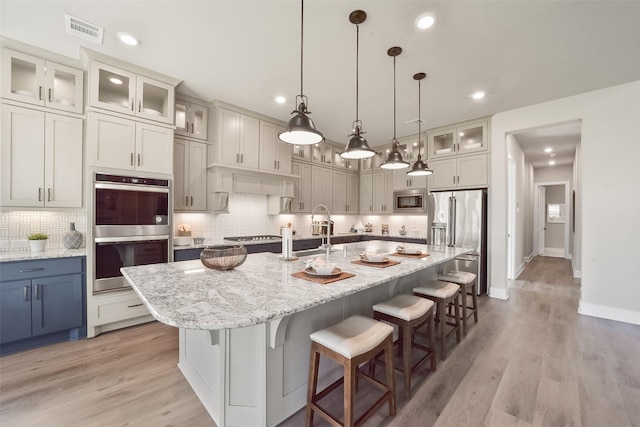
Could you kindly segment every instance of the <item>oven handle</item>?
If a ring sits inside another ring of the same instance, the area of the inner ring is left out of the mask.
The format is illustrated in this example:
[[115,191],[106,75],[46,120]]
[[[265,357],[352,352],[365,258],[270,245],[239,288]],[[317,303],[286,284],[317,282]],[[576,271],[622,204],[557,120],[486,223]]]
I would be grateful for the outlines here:
[[94,183],[94,189],[104,189],[124,191],[140,191],[144,192],[165,193],[169,193],[169,187],[145,186],[141,186],[122,184],[96,183]]
[[140,241],[163,240],[169,240],[169,235],[153,235],[149,236],[139,236],[117,237],[100,237],[94,239],[95,243],[112,243],[123,242]]

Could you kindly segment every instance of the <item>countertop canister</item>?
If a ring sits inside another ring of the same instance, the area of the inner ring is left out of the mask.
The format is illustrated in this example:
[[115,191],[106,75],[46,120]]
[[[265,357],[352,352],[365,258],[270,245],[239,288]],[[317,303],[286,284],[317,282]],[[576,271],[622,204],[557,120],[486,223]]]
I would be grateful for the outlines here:
[[69,225],[69,230],[63,237],[63,244],[65,248],[70,249],[76,249],[80,247],[82,243],[83,238],[82,233],[75,229],[75,223],[71,222]]

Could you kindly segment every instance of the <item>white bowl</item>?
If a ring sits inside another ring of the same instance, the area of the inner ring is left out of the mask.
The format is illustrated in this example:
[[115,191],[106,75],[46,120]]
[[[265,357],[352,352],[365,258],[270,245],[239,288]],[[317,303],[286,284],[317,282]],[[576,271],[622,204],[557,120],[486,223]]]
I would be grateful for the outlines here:
[[190,245],[192,241],[190,236],[175,236],[173,239],[173,245],[176,246],[185,246]]
[[317,273],[321,275],[327,275],[331,274],[334,270],[335,266],[335,264],[326,264],[322,266],[317,266],[313,267],[316,272]]
[[367,253],[366,255],[366,259],[371,262],[383,262],[387,254],[381,253]]
[[400,251],[405,254],[417,254],[421,253],[421,250],[417,248],[407,247]]

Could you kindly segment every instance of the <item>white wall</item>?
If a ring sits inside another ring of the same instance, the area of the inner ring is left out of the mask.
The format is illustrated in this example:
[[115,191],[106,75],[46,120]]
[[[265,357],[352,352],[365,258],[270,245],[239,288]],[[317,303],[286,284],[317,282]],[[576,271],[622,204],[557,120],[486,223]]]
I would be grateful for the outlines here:
[[534,181],[537,183],[552,182],[567,181],[571,183],[573,179],[573,165],[569,165],[565,166],[551,167],[534,168]]
[[516,175],[515,191],[516,195],[515,217],[514,256],[514,264],[515,277],[517,277],[524,267],[525,245],[525,223],[524,214],[529,192],[527,168],[524,154],[514,135],[507,135],[507,147],[509,155],[516,167],[515,175]]
[[[565,223],[555,223],[546,221],[545,228],[545,248],[562,249],[564,253],[565,245]],[[550,185],[545,187],[545,202],[547,206],[550,204],[565,204],[565,185]]]
[[527,182],[526,187],[528,192],[524,209],[525,210],[524,219],[525,240],[524,244],[524,248],[523,252],[527,262],[534,256],[534,239],[535,233],[534,229],[535,219],[534,215],[535,209],[535,196],[533,187],[534,179],[534,169],[531,163],[527,162],[525,166],[526,170]]
[[[640,287],[635,279],[638,261],[637,244],[640,239],[640,226],[637,221],[640,210],[640,193],[637,188],[640,177],[640,170],[637,166],[640,150],[637,136],[640,113],[640,81],[496,114],[492,117],[491,191],[490,282],[490,295],[500,298],[508,298],[506,257],[507,207],[507,158],[506,135],[511,132],[575,120],[582,120],[581,157],[581,213],[582,278],[580,313],[640,324]],[[616,207],[616,217],[612,219],[612,206]]]
[[582,241],[581,226],[582,208],[581,200],[582,196],[581,177],[582,176],[581,163],[582,159],[581,154],[581,143],[578,143],[574,160],[573,175],[573,192],[575,192],[575,204],[573,214],[576,222],[570,222],[573,245],[572,268],[573,266],[574,277],[581,278],[582,276],[581,270],[582,260]]

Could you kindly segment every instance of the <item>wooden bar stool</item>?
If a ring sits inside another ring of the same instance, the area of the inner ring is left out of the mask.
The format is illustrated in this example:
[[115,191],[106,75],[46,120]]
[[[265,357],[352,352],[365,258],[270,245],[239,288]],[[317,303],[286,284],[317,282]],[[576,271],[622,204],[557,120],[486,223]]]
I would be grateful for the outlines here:
[[[460,301],[462,312],[463,333],[465,337],[467,333],[467,319],[473,315],[475,324],[478,322],[477,303],[477,289],[476,274],[468,272],[454,270],[438,276],[439,280],[445,281],[457,284],[460,286]],[[469,291],[471,292],[472,300],[471,306],[468,305],[468,299]]]
[[[449,335],[455,332],[458,344],[461,340],[460,325],[459,291],[460,287],[456,284],[438,280],[433,280],[425,283],[419,287],[413,289],[414,295],[432,300],[436,305],[436,312],[437,322],[439,322],[442,357],[443,361],[446,357],[446,341]],[[453,323],[447,322],[446,309],[451,303],[454,308],[454,312]],[[449,332],[445,333],[445,324],[452,327]]]
[[[429,358],[432,372],[436,370],[436,360],[434,348],[434,335],[433,322],[434,302],[414,295],[400,294],[391,299],[373,306],[374,314],[374,319],[391,323],[398,325],[400,332],[398,341],[403,360],[403,368],[395,367],[403,372],[406,398],[411,399],[411,374]],[[427,325],[428,341],[428,347],[414,342],[415,332],[423,325]],[[420,349],[426,353],[416,364],[412,366],[411,358],[412,354],[412,348]],[[377,357],[370,365],[370,376],[375,374],[375,362],[378,362]]]
[[[389,415],[395,416],[396,410],[395,384],[393,370],[393,327],[384,323],[362,316],[353,316],[337,324],[311,334],[311,347],[306,418],[306,427],[312,426],[314,413],[317,412],[332,425],[337,426],[353,427],[361,425],[381,407],[385,402],[389,402]],[[383,395],[360,417],[354,422],[354,402],[356,387],[356,374],[368,380],[383,391]],[[327,357],[342,365],[344,370],[343,376],[320,392],[316,393],[320,355]],[[320,406],[317,402],[344,383],[344,422],[340,422],[336,417]],[[372,360],[380,351],[384,351],[386,367],[386,385],[362,373],[358,368],[359,364]]]

